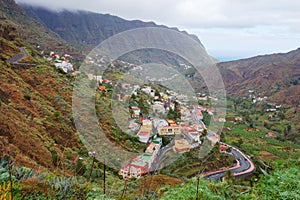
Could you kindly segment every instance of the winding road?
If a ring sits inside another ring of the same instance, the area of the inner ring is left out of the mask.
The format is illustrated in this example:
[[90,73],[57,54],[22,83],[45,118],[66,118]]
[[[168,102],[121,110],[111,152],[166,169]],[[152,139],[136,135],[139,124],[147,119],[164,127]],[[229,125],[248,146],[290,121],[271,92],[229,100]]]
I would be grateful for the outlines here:
[[[237,165],[234,167],[230,168],[226,170],[221,170],[219,171],[206,173],[203,177],[204,178],[212,180],[218,181],[225,175],[227,171],[231,171],[232,172],[234,177],[238,177],[247,176],[251,174],[255,169],[253,162],[245,155],[239,150],[235,148],[228,145],[227,146],[231,147],[232,151],[231,150],[232,155],[236,158],[237,162]],[[227,145],[225,144],[223,143],[223,145]]]
[[19,63],[19,61],[28,56],[28,54],[24,47],[21,47],[19,48],[22,53],[18,54],[15,55],[8,59],[7,62],[17,64],[15,63]]

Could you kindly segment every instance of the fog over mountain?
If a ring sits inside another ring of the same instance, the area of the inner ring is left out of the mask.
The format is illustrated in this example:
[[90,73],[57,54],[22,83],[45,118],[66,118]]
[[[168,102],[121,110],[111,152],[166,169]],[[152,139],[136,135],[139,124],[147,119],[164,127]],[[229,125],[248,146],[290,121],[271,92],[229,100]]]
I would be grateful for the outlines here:
[[169,26],[175,26],[181,29],[197,35],[207,48],[208,52],[215,57],[222,59],[235,58],[243,58],[262,54],[280,52],[285,52],[296,49],[300,36],[299,32],[300,20],[298,9],[300,5],[299,1],[291,1],[287,3],[281,0],[274,1],[268,0],[243,2],[245,1],[215,0],[209,0],[199,1],[195,0],[185,1],[175,1],[167,0],[162,2],[157,0],[151,1],[144,1],[130,0],[125,3],[121,0],[101,1],[91,0],[87,2],[78,0],[65,0],[61,1],[57,0],[50,1],[42,0],[17,0],[18,3],[26,3],[31,5],[42,6],[55,11],[59,11],[64,9],[73,10],[86,10],[105,14],[107,13],[131,20],[138,19],[145,21],[151,21]]

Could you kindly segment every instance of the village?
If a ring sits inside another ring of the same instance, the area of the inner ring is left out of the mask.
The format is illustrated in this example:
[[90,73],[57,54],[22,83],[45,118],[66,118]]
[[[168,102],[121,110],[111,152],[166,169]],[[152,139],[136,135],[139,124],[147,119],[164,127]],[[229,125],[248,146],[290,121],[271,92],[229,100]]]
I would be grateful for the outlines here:
[[[138,89],[141,91],[152,97],[155,101],[151,104],[150,113],[147,117],[142,113],[142,109],[135,105],[130,105],[130,111],[132,119],[127,129],[133,130],[138,129],[137,134],[140,142],[149,144],[146,150],[143,154],[133,158],[123,165],[119,172],[119,173],[124,179],[139,178],[146,174],[150,173],[156,170],[157,165],[159,161],[159,157],[167,150],[162,148],[165,144],[162,142],[167,140],[168,148],[177,153],[182,153],[190,151],[200,146],[204,136],[211,140],[212,145],[220,141],[220,137],[211,131],[208,132],[206,125],[203,122],[203,116],[202,112],[206,112],[213,117],[213,112],[212,110],[196,104],[189,105],[187,96],[168,90],[164,93],[162,92],[158,93],[155,89],[148,85],[146,85]],[[168,118],[168,113],[172,113],[175,117]],[[136,95],[136,90],[133,91]],[[142,124],[139,126],[138,122]]]
[[[168,145],[168,149],[176,153],[184,153],[200,147],[204,137],[206,137],[211,141],[212,145],[220,141],[220,136],[211,131],[208,131],[206,126],[203,121],[203,116],[202,112],[205,112],[213,118],[213,110],[199,105],[197,100],[217,99],[210,96],[203,96],[193,97],[195,101],[191,104],[187,95],[182,94],[169,90],[162,92],[157,91],[149,85],[140,86],[136,84],[122,83],[120,91],[125,91],[117,94],[117,101],[125,101],[138,94],[138,92],[142,92],[154,100],[152,103],[147,102],[150,106],[150,112],[147,116],[138,105],[131,103],[129,112],[131,120],[129,121],[128,130],[135,132],[140,142],[148,145],[144,153],[131,159],[121,167],[119,173],[124,179],[139,178],[156,170],[160,157],[167,149],[161,150],[167,145],[162,141],[167,141]],[[80,72],[74,70],[73,66],[69,61],[70,55],[60,56],[52,51],[48,54],[46,54],[46,58],[53,61],[57,69],[74,76],[78,75]],[[98,91],[104,93],[108,93],[108,87],[116,87],[112,80],[104,79],[102,75],[96,75],[91,73],[86,75],[90,81],[96,81]],[[133,71],[144,69],[142,67],[123,62],[125,68],[131,67]],[[88,57],[85,64],[95,64],[94,58]],[[105,63],[104,59],[100,59],[100,65]],[[161,78],[160,81],[165,81],[171,79]],[[183,67],[189,69],[188,65]],[[219,121],[223,121],[223,119],[216,119]]]
[[[147,145],[146,151],[137,156],[132,158],[122,165],[119,174],[123,179],[140,178],[147,174],[156,172],[159,165],[160,158],[169,150],[176,154],[180,154],[194,150],[200,147],[204,139],[207,138],[213,147],[216,143],[220,143],[220,136],[212,131],[208,129],[203,119],[204,117],[203,112],[210,116],[211,119],[222,123],[227,120],[224,118],[216,118],[215,111],[208,106],[199,104],[199,101],[217,101],[217,98],[204,94],[196,94],[192,97],[194,101],[191,101],[187,95],[167,89],[163,91],[155,89],[152,83],[141,86],[137,84],[121,83],[119,85],[121,90],[116,90],[116,100],[122,102],[129,101],[129,108],[130,118],[128,128],[129,132],[134,132],[140,142]],[[74,70],[73,66],[68,60],[72,58],[68,55],[60,56],[51,51],[45,58],[54,61],[55,67],[65,73],[75,76],[81,73]],[[114,88],[116,88],[118,83],[103,77],[102,75],[97,75],[90,73],[86,75],[90,81],[96,81],[97,90],[105,95]],[[148,96],[151,101],[143,102],[150,106],[149,112],[145,113],[143,108],[140,105],[130,101],[134,97],[141,93]],[[125,67],[135,70],[143,70],[141,67],[124,62]],[[220,145],[220,152],[226,152],[227,147]],[[92,58],[88,58],[85,62],[88,64],[94,62]],[[243,120],[242,118],[235,119],[235,121]],[[101,63],[105,62],[103,59]],[[163,77],[161,80],[165,80]]]

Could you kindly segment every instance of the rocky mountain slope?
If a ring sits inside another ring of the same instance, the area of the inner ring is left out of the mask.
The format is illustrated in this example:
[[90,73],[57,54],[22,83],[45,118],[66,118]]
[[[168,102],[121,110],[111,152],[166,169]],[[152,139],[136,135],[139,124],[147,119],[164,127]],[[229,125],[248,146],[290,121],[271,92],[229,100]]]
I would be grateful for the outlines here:
[[267,55],[228,62],[218,63],[218,67],[223,77],[224,83],[225,83],[228,95],[235,96],[241,96],[247,94],[249,90],[255,90],[257,95],[270,97],[272,101],[285,104],[295,105],[299,105],[300,101],[300,52],[300,48],[291,52]]
[[[259,56],[251,58],[221,63],[217,65],[223,77],[228,95],[238,97],[245,95],[250,90],[255,89],[258,96],[268,96],[273,101],[284,104],[295,105],[299,104],[300,88],[299,82],[300,74],[299,68],[300,60],[300,49],[286,53]],[[45,26],[71,45],[82,48],[86,51],[91,49],[107,38],[117,33],[134,28],[147,27],[166,27],[157,25],[152,22],[143,22],[138,20],[130,21],[115,16],[93,13],[84,11],[72,12],[68,11],[58,12],[49,11],[43,8],[38,8],[25,5],[21,5],[27,15],[32,19]],[[179,58],[170,59],[170,56],[164,52],[145,52],[141,54],[146,56],[134,55],[126,60],[137,62],[142,57],[152,58],[156,61],[168,58],[167,62],[175,65],[179,63],[174,60]],[[195,75],[194,79],[195,87],[200,90],[203,89],[203,83],[200,76]],[[196,40],[200,42],[196,36],[190,35]],[[4,0],[8,2],[13,0]]]
[[[66,163],[74,163],[78,159],[80,152],[85,151],[76,133],[71,112],[72,82],[73,77],[61,74],[50,62],[46,61],[40,54],[40,50],[54,50],[62,54],[64,52],[79,53],[71,46],[81,37],[86,37],[83,35],[76,36],[74,42],[69,44],[57,34],[46,27],[42,21],[32,18],[20,7],[12,0],[4,0],[0,2],[0,41],[1,45],[0,52],[0,73],[1,77],[0,86],[0,157],[4,155],[9,155],[13,157],[16,165],[31,167],[37,169],[40,167],[54,170],[66,167]],[[141,25],[148,26],[155,25],[154,23],[132,22],[128,21],[126,27],[120,28],[116,28],[116,31],[121,31],[127,28],[133,28]],[[29,55],[22,59],[20,64],[8,63],[9,59],[13,56],[22,54],[22,50],[26,51]],[[116,17],[108,16],[114,21],[126,22],[126,21]],[[116,32],[107,32],[104,38]],[[117,22],[114,26],[118,27]],[[31,63],[27,66],[25,63]],[[107,21],[106,17],[103,21]],[[77,44],[81,44],[79,40]]]
[[[71,77],[65,75],[58,72],[49,62],[44,60],[37,51],[17,36],[20,35],[20,29],[12,23],[6,21],[0,23],[0,74],[1,78],[0,85],[0,156],[9,155],[13,157],[13,161],[17,165],[31,167],[35,169],[40,169],[45,168],[54,170],[65,166],[65,162],[74,163],[78,158],[78,153],[83,149],[76,134],[71,113],[71,105],[72,87],[70,83]],[[27,56],[23,58],[17,63],[12,63],[6,62],[8,58],[17,54],[21,54],[21,47],[27,52]]]

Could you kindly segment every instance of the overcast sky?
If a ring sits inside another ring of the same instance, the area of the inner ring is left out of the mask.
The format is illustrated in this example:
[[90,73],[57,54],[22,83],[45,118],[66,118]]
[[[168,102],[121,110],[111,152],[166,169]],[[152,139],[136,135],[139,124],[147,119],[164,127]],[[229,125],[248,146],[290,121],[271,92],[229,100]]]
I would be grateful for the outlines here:
[[69,9],[76,10],[87,10],[102,13],[107,13],[127,19],[138,19],[146,21],[153,21],[157,23],[181,29],[197,35],[206,48],[210,55],[222,60],[242,58],[263,54],[267,54],[277,52],[286,52],[300,47],[300,1],[294,0],[150,0],[66,0],[16,0],[19,2],[42,6],[55,10]]

